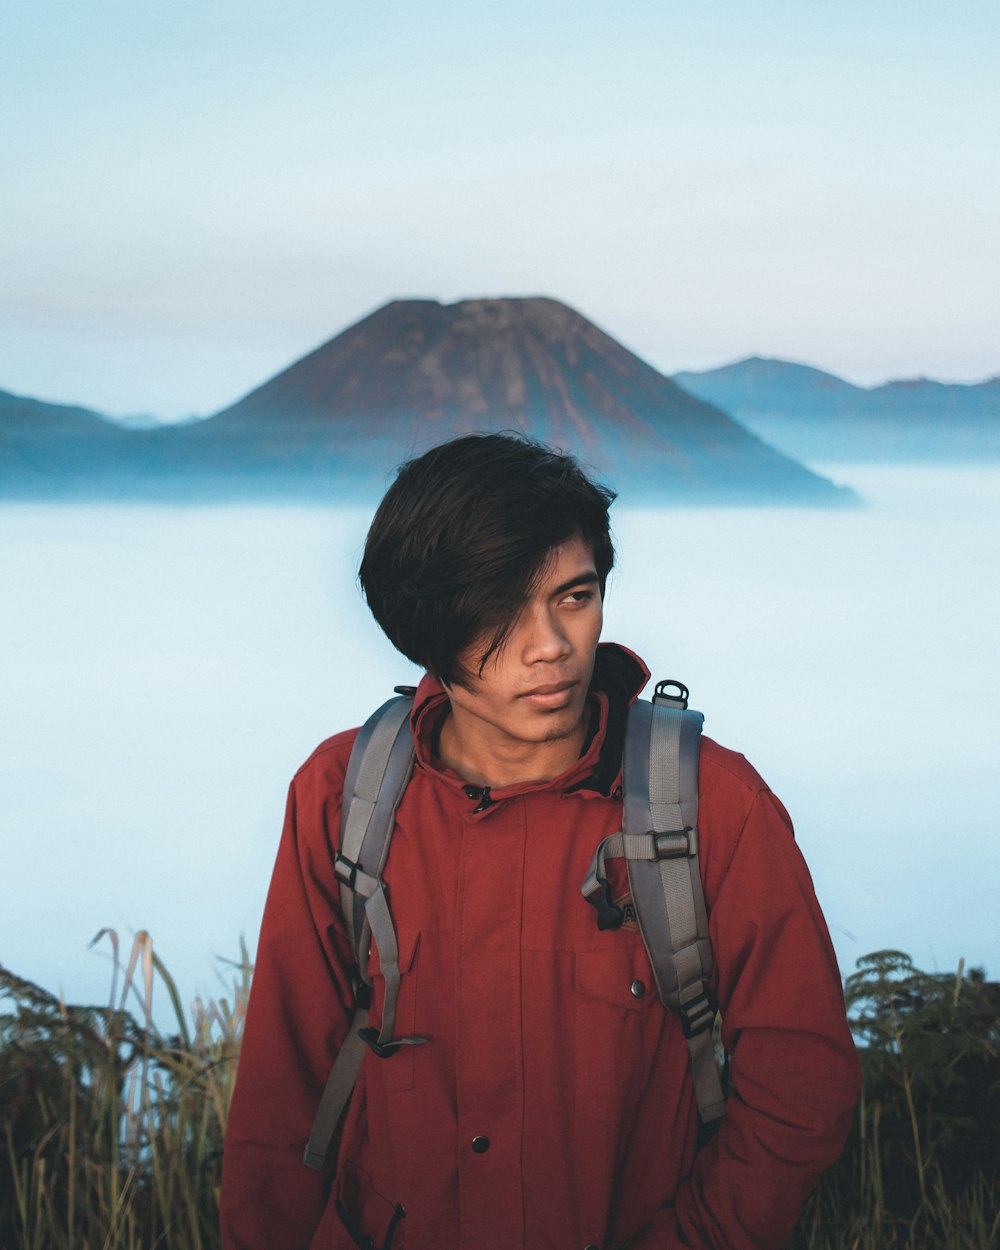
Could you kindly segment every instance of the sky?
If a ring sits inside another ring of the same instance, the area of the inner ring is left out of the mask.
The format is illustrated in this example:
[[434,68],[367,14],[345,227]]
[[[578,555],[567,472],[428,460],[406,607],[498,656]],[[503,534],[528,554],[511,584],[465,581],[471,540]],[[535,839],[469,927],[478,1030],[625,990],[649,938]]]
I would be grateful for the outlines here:
[[168,419],[215,411],[391,298],[546,294],[568,302],[663,371],[712,367],[753,353],[808,362],[864,384],[920,375],[970,383],[1000,373],[1000,74],[1000,5],[989,3],[717,2],[550,0],[312,0],[283,7],[261,1],[39,0],[7,8],[0,24],[0,166],[0,389],[125,415],[145,413]]

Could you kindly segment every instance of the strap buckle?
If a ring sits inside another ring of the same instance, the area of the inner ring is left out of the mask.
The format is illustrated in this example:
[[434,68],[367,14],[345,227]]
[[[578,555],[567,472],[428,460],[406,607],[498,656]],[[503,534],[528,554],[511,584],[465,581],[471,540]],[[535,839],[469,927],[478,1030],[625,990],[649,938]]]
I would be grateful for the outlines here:
[[691,827],[685,827],[682,831],[660,832],[650,831],[657,860],[690,857],[698,855],[698,839],[697,830]]
[[338,848],[335,855],[334,864],[334,874],[341,883],[351,890],[355,889],[359,865],[346,858]]
[[675,679],[668,679],[657,682],[652,702],[656,704],[666,705],[684,710],[688,708],[689,690],[685,684]]
[[358,1030],[358,1035],[370,1048],[377,1057],[384,1059],[391,1057],[399,1048],[400,1043],[397,1041],[379,1042],[379,1030],[370,1026]]
[[716,1007],[704,990],[701,994],[684,1004],[680,1004],[678,1009],[685,1038],[689,1039],[705,1031],[714,1025],[716,1013]]
[[586,900],[597,910],[597,924],[599,930],[604,931],[617,929],[621,927],[625,918],[624,910],[612,901],[610,883],[602,882],[602,888],[586,896]]
[[351,971],[350,982],[356,1007],[366,1011],[370,1010],[373,996],[372,987],[362,979],[356,968]]

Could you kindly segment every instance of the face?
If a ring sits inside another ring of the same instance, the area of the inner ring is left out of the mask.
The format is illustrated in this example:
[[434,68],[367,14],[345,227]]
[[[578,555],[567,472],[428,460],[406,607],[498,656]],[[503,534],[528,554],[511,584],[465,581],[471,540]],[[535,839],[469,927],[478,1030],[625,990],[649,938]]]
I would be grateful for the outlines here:
[[590,546],[578,536],[557,547],[500,650],[488,659],[481,674],[477,671],[485,645],[481,640],[460,658],[465,671],[471,673],[467,687],[449,686],[454,732],[465,753],[477,747],[496,753],[530,755],[534,747],[544,754],[549,747],[564,742],[571,750],[574,737],[581,740],[586,728],[584,721],[585,703],[601,629],[603,609],[599,583]]

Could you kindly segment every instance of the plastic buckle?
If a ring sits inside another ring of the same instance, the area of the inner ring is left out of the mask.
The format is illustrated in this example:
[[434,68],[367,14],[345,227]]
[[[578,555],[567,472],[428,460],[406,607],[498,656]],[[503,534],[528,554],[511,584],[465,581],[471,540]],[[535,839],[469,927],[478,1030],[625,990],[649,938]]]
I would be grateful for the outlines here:
[[714,1025],[716,1009],[704,990],[698,997],[680,1006],[679,1011],[682,1027],[685,1037],[689,1039],[703,1032]]
[[660,832],[650,831],[657,860],[672,858],[688,857],[697,854],[697,835],[695,830],[690,827],[686,827],[682,830],[669,832]]
[[624,910],[613,902],[609,883],[603,882],[603,888],[587,896],[587,901],[597,910],[597,922],[599,930],[604,931],[617,929],[622,926],[625,916]]
[[653,699],[654,704],[658,702],[683,709],[688,709],[689,690],[682,682],[672,679],[667,679],[657,682]]
[[376,1056],[383,1059],[391,1057],[399,1048],[399,1043],[391,1041],[384,1043],[378,1042],[379,1032],[375,1027],[366,1027],[358,1030],[358,1035],[371,1049]]
[[352,968],[350,973],[351,993],[354,997],[354,1005],[364,1011],[370,1010],[371,1002],[371,986],[361,979],[361,975],[356,968]]
[[[359,865],[349,860],[338,850],[335,855],[334,866],[334,873],[338,880],[350,890],[354,890],[356,882]],[[348,871],[342,870],[344,865]]]

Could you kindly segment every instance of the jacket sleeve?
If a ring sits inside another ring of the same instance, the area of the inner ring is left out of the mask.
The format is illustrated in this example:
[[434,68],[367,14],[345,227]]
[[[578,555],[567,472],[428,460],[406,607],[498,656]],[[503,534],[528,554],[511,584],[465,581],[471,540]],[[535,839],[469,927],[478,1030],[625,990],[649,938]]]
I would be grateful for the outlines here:
[[324,1206],[324,1175],[303,1165],[302,1156],[328,1072],[352,1017],[353,999],[347,974],[352,958],[343,927],[332,864],[337,843],[344,768],[350,744],[346,734],[321,748],[295,777],[289,792],[285,822],[265,908],[237,1076],[227,1126],[220,1205],[223,1250],[305,1250],[313,1236]]
[[717,1133],[697,1155],[691,1173],[668,1206],[628,1244],[628,1250],[775,1250],[787,1244],[802,1204],[819,1177],[843,1150],[860,1088],[859,1060],[847,1025],[838,967],[808,871],[794,842],[791,823],[781,803],[764,786],[753,797],[730,854],[703,865],[725,1046],[731,1057],[731,1079],[726,1114]]

